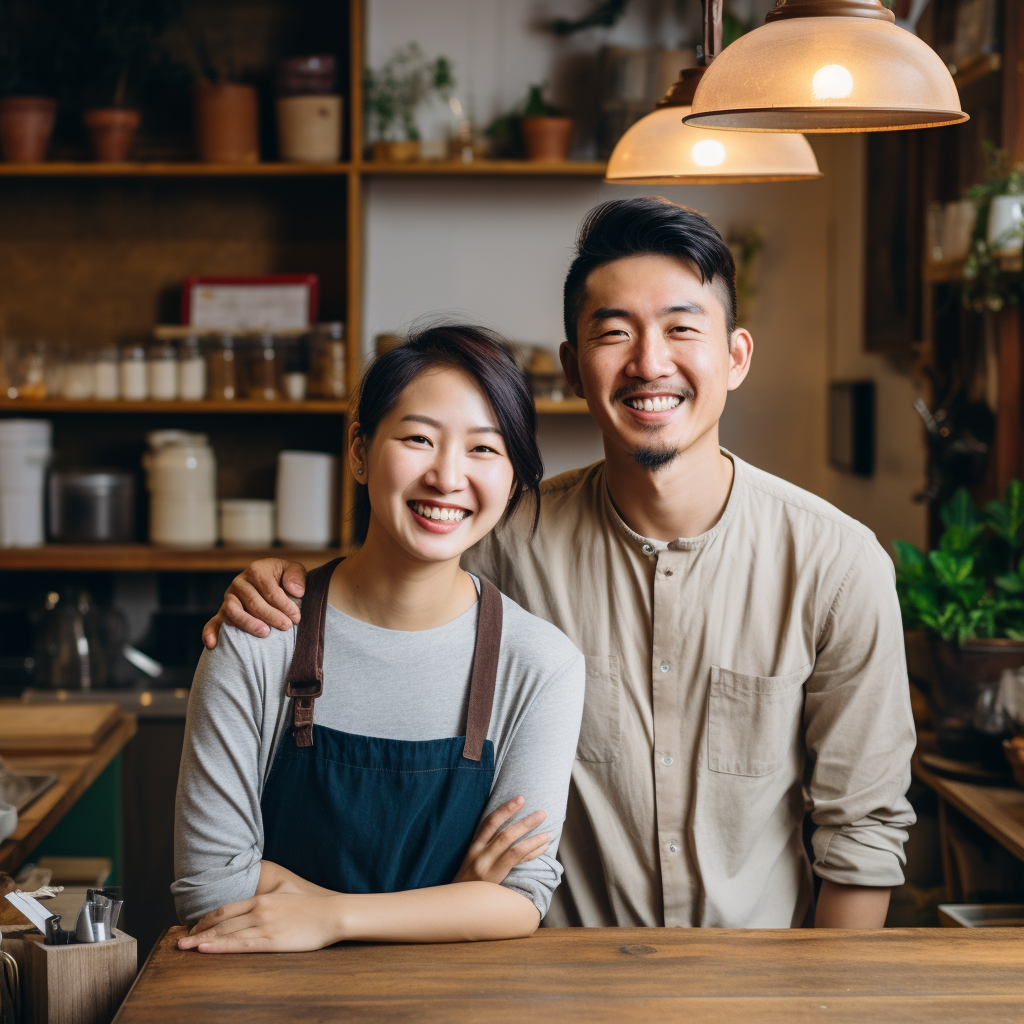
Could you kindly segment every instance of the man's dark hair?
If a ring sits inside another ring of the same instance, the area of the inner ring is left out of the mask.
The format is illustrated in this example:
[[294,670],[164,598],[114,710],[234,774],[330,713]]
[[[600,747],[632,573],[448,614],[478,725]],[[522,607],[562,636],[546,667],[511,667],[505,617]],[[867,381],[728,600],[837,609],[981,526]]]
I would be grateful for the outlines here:
[[[383,354],[369,366],[361,382],[356,416],[364,442],[370,444],[380,422],[395,405],[406,388],[425,371],[437,368],[455,368],[464,371],[479,385],[494,411],[515,476],[515,485],[503,518],[507,522],[528,492],[534,499],[534,529],[539,514],[540,484],[543,477],[543,465],[537,441],[537,415],[530,387],[507,349],[496,335],[484,328],[472,325],[450,323],[436,325],[412,334],[404,344]],[[367,486],[357,484],[354,514],[354,540],[359,545],[364,540],[369,523],[370,505]]]
[[566,340],[575,347],[577,341],[577,323],[585,301],[587,278],[594,269],[613,260],[639,255],[665,255],[685,261],[716,290],[724,308],[728,340],[737,326],[737,308],[734,257],[718,230],[702,214],[659,197],[645,197],[605,202],[591,210],[581,226],[576,247],[576,255],[570,267],[564,286],[564,321]]

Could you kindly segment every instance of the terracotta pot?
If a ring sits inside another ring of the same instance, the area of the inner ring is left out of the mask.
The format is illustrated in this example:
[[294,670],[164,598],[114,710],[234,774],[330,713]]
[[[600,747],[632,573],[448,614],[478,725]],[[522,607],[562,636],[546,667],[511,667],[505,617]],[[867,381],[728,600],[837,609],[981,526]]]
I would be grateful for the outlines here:
[[258,106],[256,89],[251,86],[234,83],[214,84],[199,78],[194,89],[194,112],[197,150],[201,160],[216,163],[252,163],[259,161]]
[[372,146],[373,160],[383,162],[415,162],[419,157],[420,145],[419,141],[406,141],[393,142],[375,142]]
[[126,160],[131,150],[141,120],[140,111],[116,108],[104,108],[84,111],[83,123],[88,132],[94,159],[99,162],[120,162]]
[[44,160],[54,126],[57,106],[56,99],[44,97],[0,97],[0,146],[4,161],[22,163],[38,162]]
[[563,117],[524,117],[520,123],[528,159],[535,161],[566,161],[568,157],[572,128],[572,119]]
[[946,756],[973,759],[981,754],[980,745],[984,737],[973,729],[973,716],[978,697],[984,690],[998,685],[1003,671],[1024,667],[1024,643],[1008,639],[982,639],[966,641],[962,644],[944,641],[930,633],[928,640],[934,663],[934,683],[928,696],[940,748]]

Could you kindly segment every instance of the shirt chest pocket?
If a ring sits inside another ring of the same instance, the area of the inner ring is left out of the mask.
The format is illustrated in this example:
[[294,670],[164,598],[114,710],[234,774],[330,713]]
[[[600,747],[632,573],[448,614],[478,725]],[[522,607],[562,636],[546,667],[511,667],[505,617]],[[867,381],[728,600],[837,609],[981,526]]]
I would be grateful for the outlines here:
[[745,675],[716,666],[712,666],[708,710],[708,766],[711,771],[742,776],[757,777],[772,774],[782,766],[801,727],[803,704],[803,684],[809,674],[809,667],[793,673],[774,677]]
[[593,763],[611,763],[617,759],[620,745],[620,682],[618,658],[614,656],[586,656],[585,657],[585,698],[576,759]]

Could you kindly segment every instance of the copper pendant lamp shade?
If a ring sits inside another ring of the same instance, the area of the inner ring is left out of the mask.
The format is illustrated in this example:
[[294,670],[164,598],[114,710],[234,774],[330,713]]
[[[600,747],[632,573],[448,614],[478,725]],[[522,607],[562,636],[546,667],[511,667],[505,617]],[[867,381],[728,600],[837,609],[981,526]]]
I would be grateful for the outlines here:
[[686,125],[735,131],[772,132],[865,132],[919,128],[959,123],[969,118],[962,110],[956,87],[942,60],[925,42],[894,24],[894,15],[877,0],[777,0],[777,7],[767,15],[765,25],[740,37],[717,56],[708,68],[695,93]]
[[609,159],[605,179],[608,183],[648,185],[693,185],[790,181],[814,179],[821,176],[811,147],[803,135],[726,132],[691,128],[680,122],[690,112],[693,92],[705,71],[704,67],[683,70],[680,79],[655,110],[630,127],[616,145]]

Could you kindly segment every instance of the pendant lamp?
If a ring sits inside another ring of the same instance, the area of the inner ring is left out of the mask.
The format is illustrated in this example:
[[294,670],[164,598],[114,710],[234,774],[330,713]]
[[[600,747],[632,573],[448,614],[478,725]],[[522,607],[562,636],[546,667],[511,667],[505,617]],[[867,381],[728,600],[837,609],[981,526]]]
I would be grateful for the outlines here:
[[808,180],[821,177],[813,151],[805,138],[797,133],[777,134],[730,132],[691,128],[680,122],[690,111],[694,92],[706,68],[684,68],[680,78],[659,103],[657,109],[632,125],[619,140],[610,156],[604,181],[615,184],[674,185],[720,184]]
[[695,127],[758,132],[867,132],[932,127],[966,121],[955,85],[942,60],[925,42],[894,24],[894,15],[877,0],[777,0],[777,6],[766,17],[766,24],[742,36],[724,49],[707,69],[695,93],[691,112],[684,121]]

